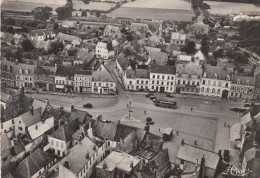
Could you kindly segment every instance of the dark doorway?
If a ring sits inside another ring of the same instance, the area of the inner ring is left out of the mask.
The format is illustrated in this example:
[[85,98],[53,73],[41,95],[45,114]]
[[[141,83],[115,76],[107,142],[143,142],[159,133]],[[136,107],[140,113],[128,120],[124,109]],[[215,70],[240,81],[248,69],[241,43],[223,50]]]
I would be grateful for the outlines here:
[[223,90],[222,94],[222,98],[227,99],[228,97],[228,95],[229,91],[227,90]]
[[176,93],[180,93],[180,87],[177,87],[176,89]]
[[160,87],[160,91],[162,94],[165,90],[165,87]]

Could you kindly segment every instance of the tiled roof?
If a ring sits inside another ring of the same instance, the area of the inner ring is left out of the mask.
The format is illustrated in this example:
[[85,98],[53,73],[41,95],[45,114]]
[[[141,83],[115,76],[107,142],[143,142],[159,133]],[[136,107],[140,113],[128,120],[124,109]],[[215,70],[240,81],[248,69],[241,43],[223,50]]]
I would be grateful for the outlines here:
[[138,78],[145,79],[149,79],[149,70],[147,69],[142,69],[130,70],[131,69],[125,71],[126,73],[126,77],[129,78],[133,78],[133,79],[137,78],[140,79]]
[[77,131],[79,127],[79,123],[78,122],[73,120],[73,121],[68,122],[63,125],[58,129],[50,135],[51,137],[67,142],[71,140],[72,139],[72,135]]
[[75,111],[72,111],[70,116],[69,119],[70,121],[75,120],[77,119],[80,124],[84,124],[90,121],[92,117],[93,116],[88,113],[88,112],[75,109],[73,110]]
[[168,60],[168,54],[164,52],[159,52],[151,51],[149,52],[149,56],[151,59],[153,64],[164,65],[166,65]]
[[86,70],[76,70],[75,72],[75,76],[76,74],[81,75],[92,75],[92,71]]
[[117,61],[124,71],[125,70],[131,65],[131,59],[127,58],[129,57],[123,57],[125,56],[121,55],[117,58]]
[[118,31],[119,30],[120,30],[118,26],[107,25],[105,29],[104,28],[104,33],[112,33],[113,32],[114,33]]
[[33,108],[36,109],[41,108],[41,116],[45,110],[45,109],[47,105],[47,103],[45,102],[39,101],[41,100],[34,99],[34,100],[32,104]]
[[255,78],[250,76],[240,76],[236,74],[233,76],[233,80],[232,83],[237,84],[238,84],[238,81],[240,81],[240,85],[247,85],[247,82],[249,86],[255,86]]
[[31,36],[38,36],[49,35],[53,33],[53,29],[51,28],[47,29],[41,29],[31,30],[31,34],[30,32]]
[[198,164],[200,164],[201,160],[204,154],[205,160],[205,165],[207,168],[216,169],[219,161],[219,157],[218,154],[213,152],[196,147],[191,145],[185,144],[184,144],[180,146],[179,149],[177,153],[177,158],[181,159],[188,162],[196,164],[198,158]]
[[32,115],[31,111],[25,112],[27,113],[22,114],[19,116],[17,117],[20,118],[22,120],[26,127],[32,126],[33,125],[39,122],[41,122],[41,112],[42,108],[36,108],[38,109],[33,109],[33,113]]
[[20,162],[17,168],[16,173],[21,177],[31,177],[41,169],[50,163],[53,159],[50,155],[44,152],[40,149],[38,149],[32,153],[26,158],[22,161]]
[[56,37],[56,38],[66,41],[73,42],[71,41],[76,40],[80,42],[81,40],[81,39],[75,36],[66,34],[59,32],[57,36]]
[[28,130],[29,134],[31,139],[33,140],[39,137],[49,130],[54,127],[54,117],[53,117],[46,119],[43,124],[43,122],[39,122],[37,125],[37,129],[36,127],[31,128],[31,130]]
[[90,159],[95,152],[93,148],[94,148],[95,145],[97,148],[97,145],[91,140],[87,137],[85,137],[82,141],[71,149],[69,155],[68,155],[61,160],[60,164],[64,166],[65,162],[68,162],[69,164],[69,168],[66,169],[68,169],[74,173],[76,175],[80,172],[87,163],[90,160],[87,158],[87,154],[89,154],[89,157]]
[[54,72],[50,70],[45,69],[41,67],[37,67],[35,70],[35,75],[39,75],[50,76],[54,76]]
[[4,151],[10,149],[12,147],[11,144],[11,143],[8,137],[7,138],[7,134],[4,132],[2,132],[1,137],[1,151]]
[[176,73],[176,68],[171,66],[154,65],[151,65],[150,72],[153,73],[168,74],[170,74],[175,75]]
[[204,72],[206,72],[206,78],[211,78],[213,79],[216,73],[217,75],[217,79],[226,80],[226,76],[229,75],[231,78],[231,72],[226,69],[224,68],[226,67],[218,66],[212,66],[209,64],[205,64],[204,67]]
[[193,65],[193,63],[189,63],[185,65],[183,64],[177,64],[176,67],[176,72],[178,73],[185,74],[198,75],[202,75],[202,66],[200,65],[196,66],[198,65]]
[[168,150],[166,149],[164,150],[155,157],[150,163],[150,164],[154,164],[159,166],[156,168],[159,172],[167,167],[169,168],[170,166]]
[[92,75],[93,81],[98,81],[107,82],[105,81],[110,82],[115,82],[111,75],[110,74],[107,70],[102,64],[98,70],[93,72]]
[[161,50],[162,49],[148,46],[144,46],[145,50],[149,53],[152,52],[160,52]]
[[72,77],[74,76],[76,68],[73,66],[63,66],[59,65],[57,68],[56,74],[54,75],[59,76],[68,77],[66,76]]
[[117,127],[117,123],[113,121],[106,122],[104,121],[99,121],[97,120],[94,125],[93,128],[93,132],[94,136],[96,136],[104,139],[106,138],[110,140],[115,140],[116,133]]

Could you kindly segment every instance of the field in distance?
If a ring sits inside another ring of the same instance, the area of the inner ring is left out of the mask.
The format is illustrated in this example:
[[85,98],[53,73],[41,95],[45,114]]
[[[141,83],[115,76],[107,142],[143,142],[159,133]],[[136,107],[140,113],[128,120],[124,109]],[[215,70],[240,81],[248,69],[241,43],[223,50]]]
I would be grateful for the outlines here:
[[211,9],[207,10],[212,14],[226,15],[231,14],[239,14],[241,13],[249,15],[259,15],[260,13],[260,7],[258,7],[252,4],[241,3],[229,2],[210,1],[209,1],[204,1],[205,4],[206,2],[209,6],[210,4]]

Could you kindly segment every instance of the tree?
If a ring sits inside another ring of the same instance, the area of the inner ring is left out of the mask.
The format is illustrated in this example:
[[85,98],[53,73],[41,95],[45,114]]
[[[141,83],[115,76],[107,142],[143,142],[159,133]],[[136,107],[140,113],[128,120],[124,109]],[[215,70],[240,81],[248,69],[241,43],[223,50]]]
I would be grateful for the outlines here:
[[62,42],[57,41],[53,41],[50,45],[50,49],[48,51],[49,54],[54,53],[52,54],[56,54],[65,47],[63,46]]
[[193,54],[195,52],[195,48],[196,46],[195,42],[191,41],[189,41],[185,47],[185,51],[189,56],[189,54]]
[[52,8],[47,6],[46,6],[44,7],[36,7],[33,11],[33,12],[34,19],[43,20],[41,21],[46,21],[50,17],[52,13],[51,14]]
[[70,2],[68,1],[66,5],[61,7],[58,7],[56,10],[56,11],[58,15],[58,19],[60,20],[64,20],[72,16],[73,6],[72,2]]
[[22,41],[21,45],[23,49],[23,50],[27,52],[32,50],[34,48],[31,41],[28,39],[26,39]]
[[19,47],[15,53],[14,53],[13,57],[16,61],[16,58],[20,64],[22,61],[22,49],[20,48]]
[[14,34],[14,28],[11,26],[10,25],[7,29],[7,33],[8,32],[12,34]]
[[87,16],[87,14],[86,10],[82,10],[82,12],[81,16],[83,17]]
[[206,57],[208,57],[209,48],[208,39],[208,38],[205,34],[202,38],[201,45],[201,50]]
[[59,30],[59,26],[58,23],[54,23],[53,30],[55,34],[58,34]]

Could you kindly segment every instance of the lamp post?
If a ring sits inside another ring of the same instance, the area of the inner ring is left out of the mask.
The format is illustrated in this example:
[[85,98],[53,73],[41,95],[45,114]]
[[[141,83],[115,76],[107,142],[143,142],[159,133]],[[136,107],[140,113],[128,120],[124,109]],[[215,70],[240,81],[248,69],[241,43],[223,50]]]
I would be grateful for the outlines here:
[[128,113],[128,118],[131,119],[131,112],[133,112],[133,110],[131,110],[131,100],[128,105],[127,103]]

